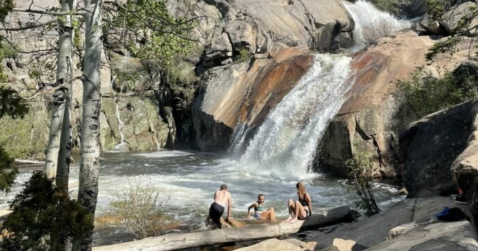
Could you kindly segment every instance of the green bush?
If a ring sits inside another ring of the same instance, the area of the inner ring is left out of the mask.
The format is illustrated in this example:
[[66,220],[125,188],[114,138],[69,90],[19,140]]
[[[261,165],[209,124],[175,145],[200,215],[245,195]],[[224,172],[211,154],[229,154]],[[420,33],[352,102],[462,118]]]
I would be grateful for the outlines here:
[[37,170],[26,184],[24,190],[16,196],[10,206],[13,212],[8,216],[2,226],[1,231],[3,240],[0,244],[0,249],[7,251],[18,251],[22,250],[29,251],[65,251],[64,243],[68,240],[74,241],[80,239],[83,233],[93,230],[92,219],[93,216],[77,202],[68,198],[68,194],[63,193],[61,188],[53,186],[52,181],[48,179],[44,173]]
[[247,62],[251,60],[252,59],[252,55],[249,50],[250,49],[244,48],[240,48],[238,51],[238,55],[236,57],[237,62]]
[[15,177],[18,172],[17,168],[14,165],[14,159],[8,155],[4,148],[0,145],[0,191],[10,192],[10,186],[14,184]]
[[402,120],[405,125],[424,116],[438,111],[444,109],[449,108],[460,103],[478,98],[478,87],[473,77],[465,73],[455,77],[451,72],[444,73],[444,77],[438,79],[432,76],[421,68],[419,69],[411,73],[408,80],[401,80],[397,82],[398,91],[396,96],[402,105],[401,114]]
[[345,164],[349,169],[349,175],[352,180],[353,187],[360,199],[361,200],[355,203],[358,208],[366,210],[366,215],[368,216],[379,213],[381,211],[375,201],[372,189],[373,184],[372,173],[372,163],[369,154],[362,152],[358,152],[354,154],[353,158],[347,160]]
[[127,230],[136,236],[136,238],[141,239],[148,237],[160,235],[166,224],[169,223],[169,219],[165,214],[165,202],[161,203],[159,200],[159,194],[152,185],[151,183],[145,186],[141,186],[141,181],[137,180],[134,184],[130,184],[130,188],[126,191],[122,192],[117,192],[115,195],[116,199],[110,203],[112,210],[112,214],[120,219]]

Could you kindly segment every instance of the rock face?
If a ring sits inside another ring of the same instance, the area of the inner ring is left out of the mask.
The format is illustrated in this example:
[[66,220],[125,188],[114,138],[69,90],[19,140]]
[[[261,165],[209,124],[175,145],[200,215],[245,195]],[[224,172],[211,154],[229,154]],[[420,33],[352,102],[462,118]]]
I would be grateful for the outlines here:
[[471,124],[468,130],[471,131],[466,143],[465,148],[457,158],[456,158],[451,166],[453,177],[457,184],[464,190],[470,204],[470,208],[475,219],[474,223],[476,224],[478,220],[478,101],[474,101],[471,105],[470,115],[472,118]]
[[467,27],[462,27],[468,29],[464,35],[473,36],[477,34],[477,29],[475,28],[478,23],[478,18],[474,17],[473,14],[478,5],[473,1],[465,0],[463,1],[445,1],[445,13],[441,16],[434,20],[427,14],[419,21],[419,25],[425,30],[427,34],[434,35],[445,35],[445,36],[454,34],[459,26],[462,26],[461,22],[467,19],[471,19]]
[[320,169],[329,171],[337,175],[346,177],[349,173],[344,164],[345,160],[350,159],[355,151],[365,151],[375,158],[373,173],[375,177],[392,177],[396,176],[394,169],[397,157],[395,151],[398,142],[398,138],[393,131],[394,118],[398,105],[393,96],[395,89],[394,80],[406,78],[411,71],[425,63],[425,53],[433,43],[430,39],[418,36],[413,32],[398,33],[394,38],[386,38],[379,41],[378,45],[354,56],[352,67],[355,71],[353,86],[348,94],[349,98],[344,104],[339,112],[330,123],[323,137],[319,150],[319,157],[318,161]]
[[[478,250],[477,235],[472,225],[467,221],[457,221],[459,222],[445,223],[439,222],[417,226],[403,234],[397,236],[389,240],[376,245],[366,250],[375,251],[410,251],[421,250],[425,251],[440,250],[454,250],[459,251]],[[420,239],[416,237],[420,235]]]
[[425,55],[430,47],[436,42],[425,36],[418,36],[414,31],[398,32],[395,36],[381,39],[377,45],[355,55],[351,66],[355,69],[354,83],[349,93],[349,97],[333,120],[329,124],[319,148],[319,152],[316,167],[340,176],[347,176],[348,170],[344,164],[346,160],[352,157],[355,152],[365,152],[372,156],[374,168],[373,175],[378,178],[383,177],[394,177],[400,174],[402,159],[398,150],[398,138],[397,131],[400,127],[401,119],[398,115],[400,106],[394,95],[396,88],[395,84],[397,80],[407,79],[412,71],[421,66],[433,75],[438,76],[446,69],[455,69],[457,63],[464,60],[468,51],[464,42],[457,47],[464,49],[452,56],[446,55],[441,55],[432,64],[426,64]]
[[188,4],[181,1],[173,3],[168,3],[170,12],[174,15],[187,14],[193,17],[201,16],[210,17],[200,22],[200,26],[193,31],[194,38],[205,42],[209,38],[213,43],[207,43],[203,58],[205,66],[217,66],[231,63],[230,58],[234,58],[246,52],[250,54],[262,54],[268,52],[274,43],[281,43],[290,46],[304,46],[324,52],[330,52],[352,45],[352,32],[355,26],[353,20],[340,0],[321,0],[317,1],[305,0],[252,0],[240,1],[218,0],[205,0],[203,1],[194,1]]
[[[440,24],[449,34],[455,33],[455,29],[459,26],[462,19],[472,18],[474,11],[478,6],[475,2],[466,2],[461,4],[456,5],[441,17]],[[478,18],[474,17],[468,27],[469,28],[475,27],[478,23]],[[469,35],[477,35],[476,27],[466,33]]]
[[401,11],[401,15],[405,16],[408,18],[413,18],[422,16],[427,13],[427,5],[426,1],[418,0],[411,0],[407,1],[400,1],[399,3],[399,7]]
[[400,147],[404,151],[406,159],[404,174],[403,175],[406,186],[410,196],[429,196],[450,194],[456,190],[456,186],[452,178],[452,172],[451,167],[456,158],[463,152],[467,146],[467,140],[474,130],[473,123],[476,116],[476,112],[477,104],[470,102],[427,116],[415,123],[406,131],[400,137]]
[[223,151],[227,149],[233,129],[239,121],[250,126],[255,126],[261,123],[271,108],[275,106],[289,90],[293,88],[298,81],[307,70],[313,59],[306,46],[290,48],[284,45],[276,44],[270,49],[270,58],[253,60],[251,64],[247,62],[212,68],[205,74],[200,86],[199,95],[193,102],[192,111],[197,144],[202,151]]
[[103,136],[101,139],[101,145],[104,150],[115,150],[115,147],[120,144],[122,139],[126,149],[133,151],[155,150],[160,147],[164,147],[168,138],[173,136],[169,135],[170,130],[167,123],[163,122],[158,115],[158,106],[154,96],[152,97],[136,97],[103,99],[103,112],[101,115],[101,122],[104,126],[101,132]]

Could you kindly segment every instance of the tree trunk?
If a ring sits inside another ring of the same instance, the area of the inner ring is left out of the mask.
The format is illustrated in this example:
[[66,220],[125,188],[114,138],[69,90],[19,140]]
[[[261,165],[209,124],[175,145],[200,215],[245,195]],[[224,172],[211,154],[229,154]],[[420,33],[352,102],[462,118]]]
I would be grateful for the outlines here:
[[[46,151],[45,172],[46,176],[50,179],[55,179],[57,170],[60,146],[61,135],[64,118],[67,97],[69,94],[67,88],[58,88],[53,95],[52,110],[52,114],[48,146]],[[68,75],[68,58],[71,58],[72,52],[72,36],[71,16],[68,15],[60,17],[59,21],[61,25],[59,32],[59,47],[57,63],[56,81],[55,85],[57,86],[66,83]],[[73,0],[62,0],[62,11],[73,11]]]
[[100,115],[101,105],[100,82],[100,72],[102,41],[101,38],[102,33],[101,20],[101,0],[84,0],[86,14],[84,15],[85,21],[85,45],[84,68],[82,77],[83,87],[83,110],[81,132],[81,153],[79,183],[78,200],[92,215],[91,220],[91,230],[84,233],[83,238],[73,244],[73,251],[89,251],[92,247],[92,241],[94,214],[96,209],[98,190],[98,171],[100,163],[99,155],[100,155],[99,135],[100,131]]
[[[60,38],[60,47],[58,71],[57,74],[66,72],[64,78],[67,83],[65,87],[65,106],[62,126],[59,153],[57,165],[56,182],[57,187],[61,187],[66,194],[68,194],[68,185],[71,149],[72,145],[71,124],[71,110],[72,88],[72,83],[71,83],[73,71],[72,67],[73,51],[73,37],[74,35],[72,21],[73,16],[65,16],[65,20]],[[73,11],[76,5],[76,0],[62,0],[62,11],[64,12]]]
[[191,248],[230,242],[237,242],[257,239],[272,238],[298,232],[302,230],[309,229],[332,224],[349,216],[351,209],[347,206],[337,207],[314,215],[308,218],[304,221],[298,221],[292,224],[291,223],[283,222],[276,224],[270,224],[252,225],[241,228],[233,228],[199,232],[187,233],[178,233],[168,234],[156,237],[147,238],[142,240],[92,248],[95,251],[157,251],[174,250]]

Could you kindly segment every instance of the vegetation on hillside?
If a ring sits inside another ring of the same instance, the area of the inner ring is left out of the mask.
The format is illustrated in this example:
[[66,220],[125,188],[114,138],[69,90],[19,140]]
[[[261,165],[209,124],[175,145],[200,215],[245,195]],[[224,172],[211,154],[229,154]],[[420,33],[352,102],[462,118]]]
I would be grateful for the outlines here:
[[395,95],[402,104],[399,116],[403,124],[399,127],[402,128],[409,123],[429,114],[448,108],[463,102],[478,98],[478,86],[475,77],[466,71],[454,74],[450,72],[445,73],[443,77],[439,78],[433,77],[431,73],[427,72],[422,68],[420,68],[411,73],[408,80],[401,80],[397,82],[398,91]]
[[[0,85],[0,123],[5,120],[1,119],[6,116],[10,120],[18,118],[22,118],[28,111],[28,107],[24,99],[19,96],[18,92],[8,87]],[[11,157],[0,142],[0,191],[9,191],[10,187],[13,183],[17,172],[13,162],[13,157]],[[0,125],[1,131],[3,132],[8,129],[5,125]]]

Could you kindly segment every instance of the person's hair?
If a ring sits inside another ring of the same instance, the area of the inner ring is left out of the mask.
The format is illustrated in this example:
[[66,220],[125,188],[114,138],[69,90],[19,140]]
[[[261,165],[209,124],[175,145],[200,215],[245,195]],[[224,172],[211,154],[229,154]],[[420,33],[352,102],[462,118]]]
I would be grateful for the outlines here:
[[259,199],[261,196],[264,196],[264,194],[259,194],[257,198]]
[[296,185],[296,187],[298,191],[300,197],[302,198],[305,194],[306,190],[305,192],[305,184],[304,186],[303,182],[298,182]]
[[220,190],[227,190],[227,185],[226,184],[222,184],[220,188]]

